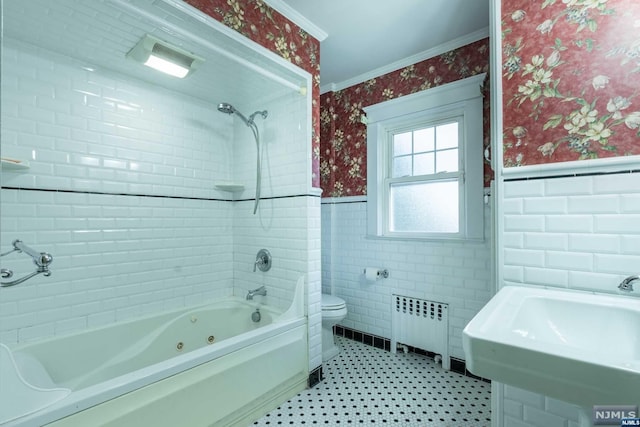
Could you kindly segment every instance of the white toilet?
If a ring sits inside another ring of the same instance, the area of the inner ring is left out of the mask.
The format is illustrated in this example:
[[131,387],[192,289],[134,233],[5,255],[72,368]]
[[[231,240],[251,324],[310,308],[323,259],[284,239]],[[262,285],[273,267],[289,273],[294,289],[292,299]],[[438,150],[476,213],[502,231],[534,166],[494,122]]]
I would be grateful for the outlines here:
[[321,298],[322,312],[322,358],[323,362],[330,360],[339,353],[339,349],[335,344],[333,333],[333,326],[337,324],[345,318],[347,314],[347,310],[345,301],[338,297],[327,294],[322,294]]

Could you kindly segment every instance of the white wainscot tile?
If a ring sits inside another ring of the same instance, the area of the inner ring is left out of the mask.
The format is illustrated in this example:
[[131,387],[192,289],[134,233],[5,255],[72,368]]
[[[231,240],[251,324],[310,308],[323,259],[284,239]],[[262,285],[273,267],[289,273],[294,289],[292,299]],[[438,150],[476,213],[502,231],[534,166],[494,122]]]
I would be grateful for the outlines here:
[[524,199],[520,198],[515,198],[513,199],[504,199],[503,204],[503,210],[504,214],[522,214],[523,211]]
[[561,270],[545,268],[524,267],[524,282],[528,284],[537,285],[557,287],[568,287],[568,272],[565,270]]
[[538,198],[528,198],[524,199],[524,214],[559,214],[566,213],[567,209],[567,199],[564,197],[540,197]]
[[520,181],[506,182],[504,185],[504,195],[506,199],[512,198],[527,197],[544,196],[544,180],[535,180],[533,181]]
[[528,249],[558,250],[566,250],[568,246],[568,235],[564,233],[542,233],[528,232],[523,234],[524,240],[523,248]]
[[589,234],[571,234],[569,237],[569,250],[577,252],[608,253],[620,253],[621,249],[621,236],[617,235]]
[[581,272],[573,271],[569,273],[569,280],[568,284],[569,288],[583,290],[598,292],[615,292],[619,283],[618,275],[589,272]]
[[568,213],[573,214],[585,214],[608,213],[616,213],[620,211],[620,199],[618,195],[600,195],[598,196],[576,196],[568,198]]
[[557,251],[547,251],[545,255],[545,266],[551,268],[584,271],[593,271],[594,260],[592,254],[586,253],[581,253]]
[[510,265],[524,266],[545,267],[545,255],[544,251],[525,250],[517,249],[505,249],[504,254],[504,263]]
[[593,181],[592,177],[572,177],[574,178],[556,179],[551,179],[545,180],[545,194],[549,196],[560,195],[588,195],[593,193]]
[[594,270],[597,272],[626,275],[631,274],[638,274],[638,270],[640,265],[640,256],[626,255],[617,255],[595,254],[595,266]]
[[586,215],[571,215],[553,216],[551,215],[546,217],[545,231],[550,232],[564,232],[568,233],[573,232],[583,232],[585,233],[592,232],[594,220],[592,216]]
[[620,195],[621,205],[621,212],[626,213],[640,213],[640,193],[636,194],[628,194]]
[[634,235],[630,236],[621,236],[621,254],[630,255],[640,255],[640,235]]
[[599,233],[610,233],[633,234],[640,234],[640,215],[633,214],[629,215],[599,215],[595,217],[595,231]]
[[544,231],[545,224],[545,220],[544,216],[540,215],[505,215],[504,220],[504,227],[505,231]]
[[631,174],[613,174],[594,177],[594,192],[598,194],[609,193],[615,194],[630,193],[640,193],[640,173],[635,173]]

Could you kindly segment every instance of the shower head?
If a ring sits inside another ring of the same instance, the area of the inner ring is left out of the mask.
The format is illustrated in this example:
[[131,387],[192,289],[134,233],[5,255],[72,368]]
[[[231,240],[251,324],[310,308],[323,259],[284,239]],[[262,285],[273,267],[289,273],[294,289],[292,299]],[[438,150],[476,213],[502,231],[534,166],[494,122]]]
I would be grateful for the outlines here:
[[248,119],[231,105],[232,104],[226,103],[219,103],[218,106],[218,110],[223,113],[231,115],[231,114],[235,114],[239,116],[243,120],[246,125],[250,127],[253,125],[255,126],[253,118],[257,115],[261,115],[263,119],[266,119],[268,114],[267,110],[254,112]]
[[236,112],[235,108],[230,104],[226,103],[220,103],[218,106],[218,110],[226,114],[232,114]]

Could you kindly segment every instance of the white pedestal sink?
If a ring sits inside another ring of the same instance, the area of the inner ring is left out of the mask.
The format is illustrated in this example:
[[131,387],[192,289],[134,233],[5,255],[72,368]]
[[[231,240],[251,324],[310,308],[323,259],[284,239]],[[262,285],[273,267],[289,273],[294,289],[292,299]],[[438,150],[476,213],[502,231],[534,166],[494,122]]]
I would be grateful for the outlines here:
[[502,288],[463,330],[463,346],[466,356],[467,368],[474,374],[581,406],[589,412],[594,405],[640,405],[640,298],[597,294],[577,291],[521,286],[509,286]]

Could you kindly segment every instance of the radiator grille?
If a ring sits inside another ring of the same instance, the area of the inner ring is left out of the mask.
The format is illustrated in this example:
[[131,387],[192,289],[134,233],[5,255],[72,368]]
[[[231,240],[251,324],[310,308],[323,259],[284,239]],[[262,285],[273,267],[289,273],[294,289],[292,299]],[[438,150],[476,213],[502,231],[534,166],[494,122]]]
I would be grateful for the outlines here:
[[398,343],[418,348],[441,355],[443,367],[448,370],[450,366],[448,350],[448,304],[439,302],[425,300],[394,294],[392,298],[392,326],[391,349],[394,353]]

